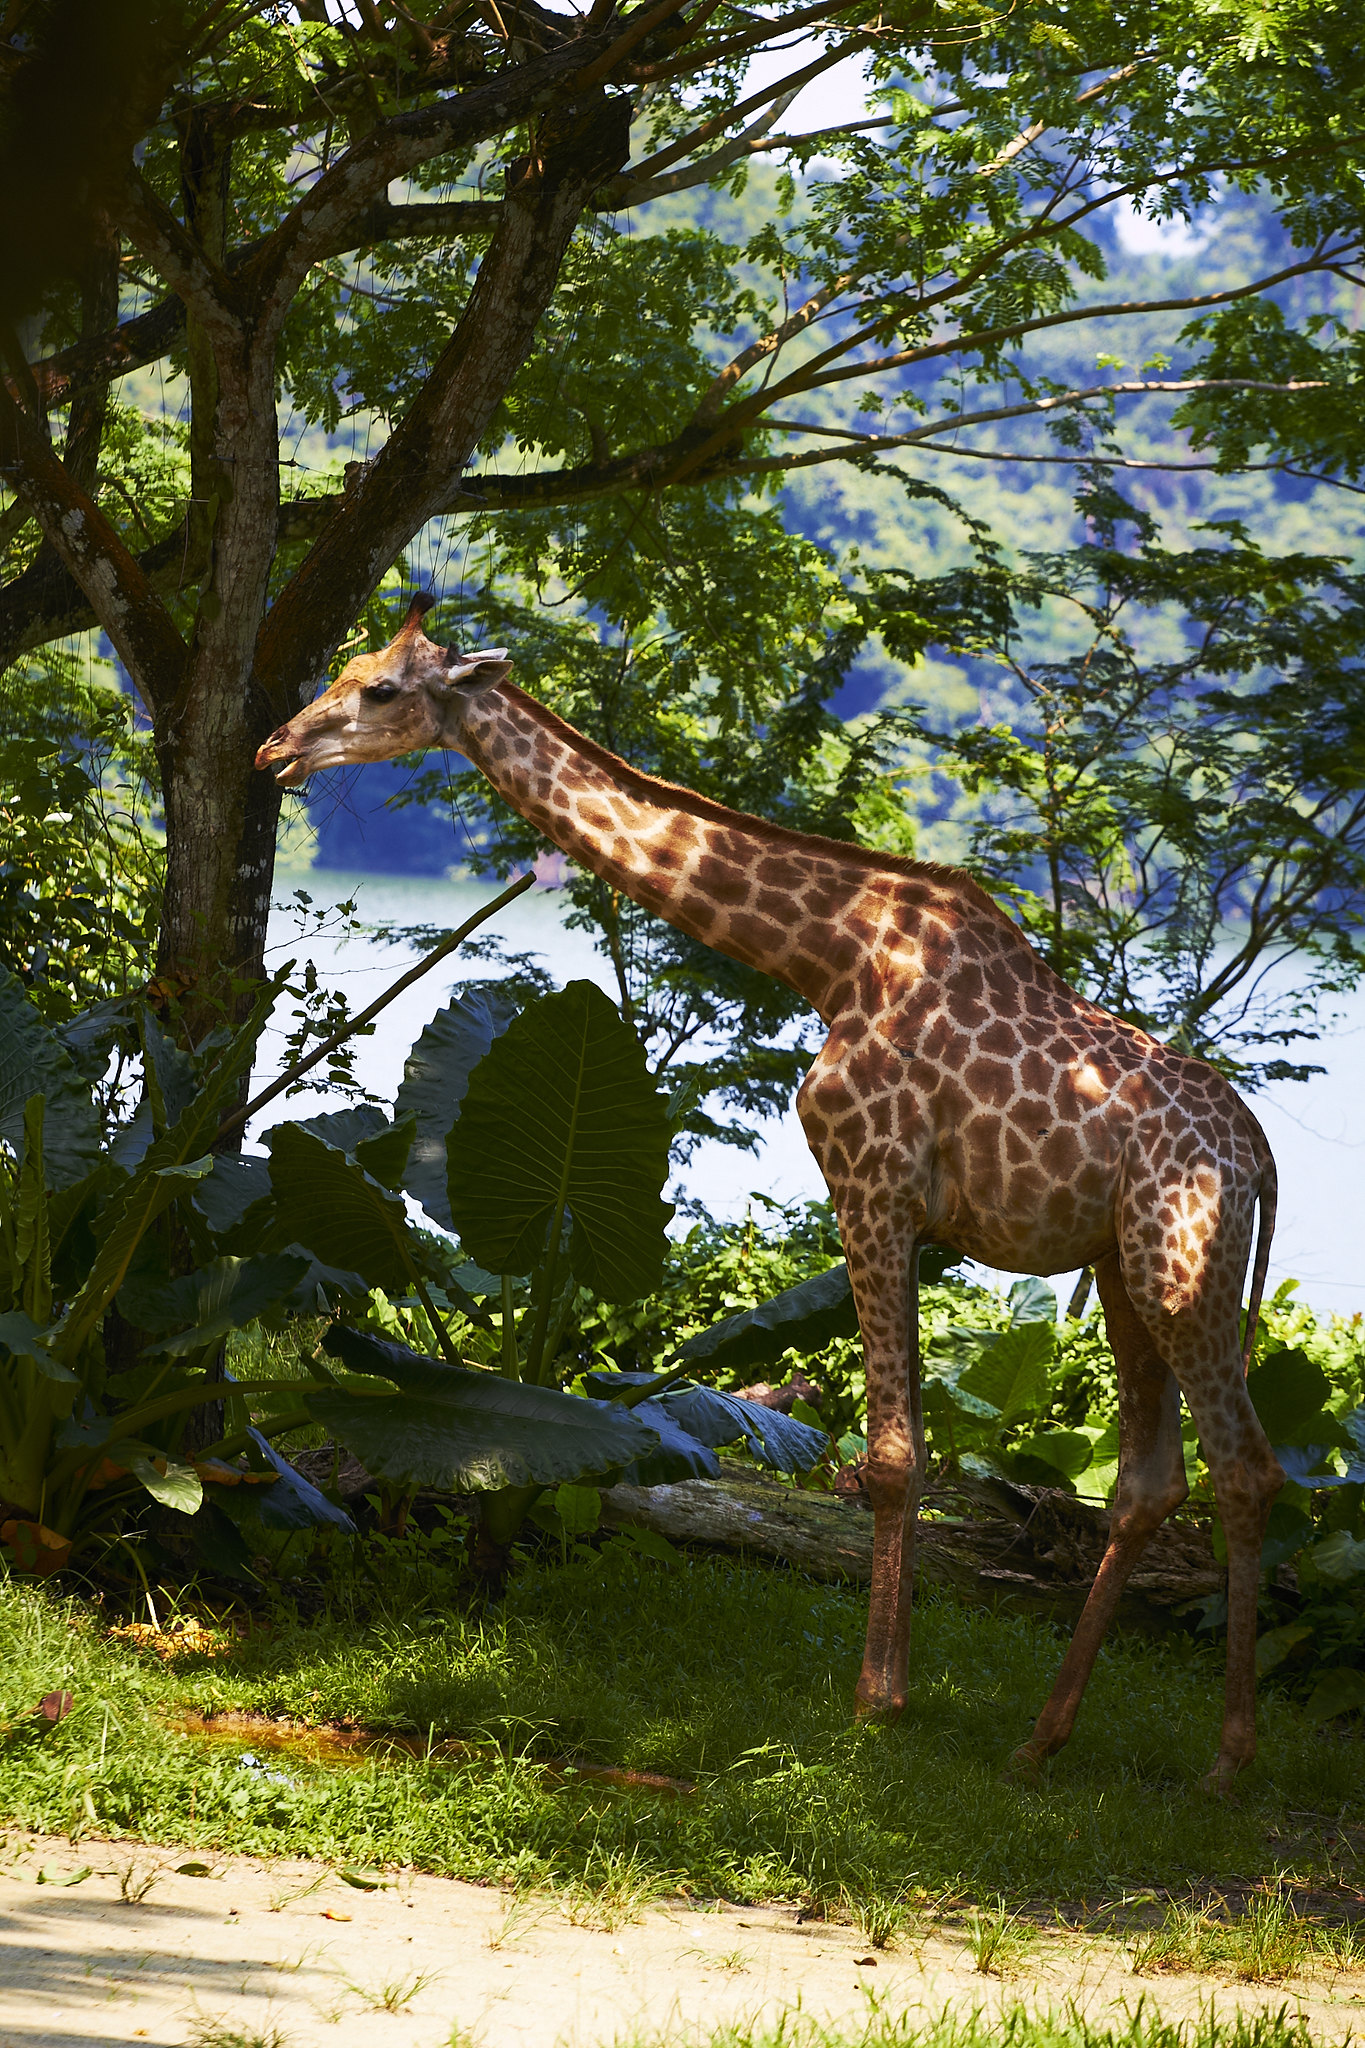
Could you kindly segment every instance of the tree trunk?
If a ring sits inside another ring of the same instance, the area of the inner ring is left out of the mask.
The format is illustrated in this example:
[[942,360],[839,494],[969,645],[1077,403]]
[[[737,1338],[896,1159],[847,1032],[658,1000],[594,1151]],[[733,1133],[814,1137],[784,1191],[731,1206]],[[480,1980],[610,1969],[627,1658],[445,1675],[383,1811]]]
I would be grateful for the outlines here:
[[181,995],[186,1026],[196,1040],[216,1024],[238,1022],[263,974],[280,798],[273,780],[252,767],[253,751],[275,723],[268,711],[252,719],[249,700],[258,695],[233,674],[201,691],[189,714],[167,740],[158,734],[166,824],[167,863],[157,971],[168,992]]

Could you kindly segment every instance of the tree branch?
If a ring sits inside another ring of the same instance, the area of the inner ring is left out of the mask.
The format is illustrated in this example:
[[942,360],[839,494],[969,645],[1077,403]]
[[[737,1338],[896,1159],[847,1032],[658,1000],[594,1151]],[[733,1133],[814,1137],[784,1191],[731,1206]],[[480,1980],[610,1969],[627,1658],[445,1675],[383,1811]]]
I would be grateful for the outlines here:
[[182,225],[136,169],[130,167],[118,205],[118,224],[136,249],[200,321],[206,333],[215,339],[235,343],[239,331],[229,279],[208,257],[196,238]]
[[280,317],[320,252],[334,248],[350,222],[384,197],[390,183],[438,154],[475,145],[499,135],[534,113],[545,112],[570,93],[586,59],[609,46],[605,36],[581,37],[512,67],[486,83],[379,123],[324,172],[262,244],[248,268],[252,286]]
[[0,476],[26,502],[56,557],[87,594],[93,611],[130,671],[138,675],[155,703],[169,701],[179,684],[187,658],[185,643],[142,569],[98,507],[66,471],[36,425],[0,385]]
[[[184,301],[173,293],[140,315],[32,364],[33,377],[46,407],[64,403],[75,391],[108,382],[166,356],[184,341],[186,323]],[[493,232],[501,213],[501,201],[457,201],[395,205],[384,199],[373,203],[344,227],[334,245],[321,250],[318,262],[379,243],[429,237],[433,239]],[[227,263],[229,276],[239,272],[263,250],[266,237],[233,251]]]
[[554,292],[564,253],[591,194],[619,168],[629,151],[629,103],[595,93],[559,121],[542,124],[540,157],[530,162],[507,196],[499,226],[450,341],[402,422],[338,507],[265,620],[257,645],[256,672],[275,700],[292,709],[300,687],[315,682],[347,626],[412,534],[448,503],[461,472],[534,342],[536,328]]

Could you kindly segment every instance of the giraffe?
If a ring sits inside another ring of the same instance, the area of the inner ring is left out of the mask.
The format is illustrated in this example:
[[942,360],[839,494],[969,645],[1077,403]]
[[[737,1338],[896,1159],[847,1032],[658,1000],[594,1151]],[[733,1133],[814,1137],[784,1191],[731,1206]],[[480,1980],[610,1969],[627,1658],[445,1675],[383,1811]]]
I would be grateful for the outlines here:
[[[795,832],[739,813],[631,768],[513,685],[505,649],[462,654],[427,639],[420,622],[433,599],[419,596],[389,646],[352,659],[334,685],[262,744],[255,761],[288,787],[320,769],[438,747],[465,754],[518,812],[571,858],[690,935],[785,982],[817,1010],[829,1032],[796,1097],[804,1132],[829,1188],[845,1251],[865,1350],[873,1556],[866,1649],[855,1695],[859,1715],[892,1720],[907,1703],[916,1517],[925,1464],[918,1349],[917,1258],[930,1242],[1000,1269],[1045,1274],[1092,1266],[1118,1373],[1121,1455],[1107,1547],[1055,1685],[1011,1767],[1026,1779],[1065,1744],[1119,1594],[1152,1532],[1186,1497],[1179,1400],[1188,1402],[1212,1473],[1228,1552],[1227,1668],[1221,1746],[1205,1786],[1223,1792],[1255,1752],[1255,1609],[1265,1520],[1283,1478],[1247,1393],[1246,1368],[1264,1286],[1277,1195],[1273,1156],[1257,1121],[1221,1074],[1106,1013],[1064,984],[986,893],[962,872]],[[1241,1295],[1258,1199],[1261,1213],[1244,1347],[1238,1342]]]

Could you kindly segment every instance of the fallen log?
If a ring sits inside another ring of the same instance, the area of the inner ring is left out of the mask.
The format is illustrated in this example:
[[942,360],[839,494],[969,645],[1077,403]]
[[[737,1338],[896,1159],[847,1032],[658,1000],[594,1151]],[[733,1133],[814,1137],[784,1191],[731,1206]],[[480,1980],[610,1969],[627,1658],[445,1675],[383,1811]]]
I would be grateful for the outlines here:
[[[949,1591],[968,1603],[1032,1615],[1071,1628],[1079,1616],[1108,1539],[1109,1512],[1063,1491],[959,1474],[926,1490],[919,1529],[917,1575],[921,1585]],[[870,1582],[873,1523],[864,1496],[794,1488],[739,1462],[726,1460],[731,1469],[718,1479],[697,1479],[647,1488],[622,1483],[602,1493],[602,1522],[609,1530],[635,1526],[656,1531],[675,1544],[769,1560],[823,1581]],[[1222,1591],[1225,1575],[1214,1558],[1209,1528],[1198,1522],[1174,1519],[1154,1534],[1119,1603],[1118,1625],[1149,1634],[1181,1625],[1178,1608]],[[378,1484],[350,1454],[342,1453],[337,1474],[338,1491],[354,1513]],[[294,1462],[316,1484],[330,1482],[336,1447],[299,1453]],[[1277,1588],[1292,1595],[1298,1586],[1290,1567],[1276,1573]],[[472,1500],[443,1501],[473,1514]]]
[[[1070,1627],[1079,1616],[1108,1537],[1108,1512],[1061,1491],[964,1477],[929,1490],[919,1528],[917,1574],[921,1584],[948,1590],[968,1602],[1032,1614]],[[783,1562],[815,1578],[865,1584],[871,1577],[872,1517],[857,1501],[826,1492],[793,1488],[756,1472],[739,1468],[718,1479],[697,1479],[647,1489],[622,1483],[603,1494],[603,1522],[608,1526],[650,1528],[675,1543],[707,1547]],[[1172,1626],[1177,1606],[1221,1591],[1224,1575],[1214,1558],[1208,1530],[1191,1522],[1174,1522],[1157,1532],[1126,1590],[1117,1616],[1122,1625],[1149,1633]]]

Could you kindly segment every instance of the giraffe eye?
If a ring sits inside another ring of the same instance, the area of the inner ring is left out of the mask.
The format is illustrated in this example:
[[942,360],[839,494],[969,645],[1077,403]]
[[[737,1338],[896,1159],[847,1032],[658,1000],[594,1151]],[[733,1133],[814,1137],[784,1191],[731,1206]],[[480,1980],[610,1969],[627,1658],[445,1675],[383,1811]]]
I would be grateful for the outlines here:
[[385,681],[363,687],[362,696],[370,702],[383,703],[390,701],[399,694],[397,684]]

